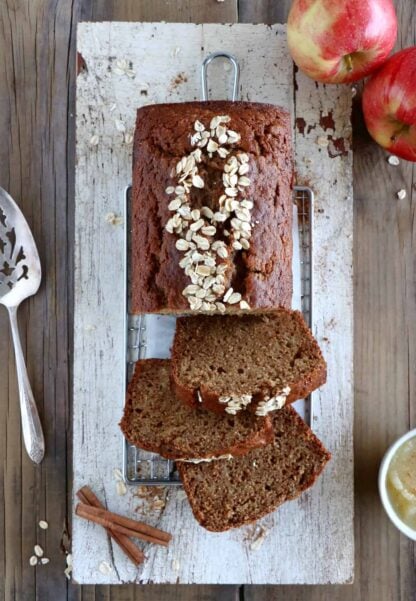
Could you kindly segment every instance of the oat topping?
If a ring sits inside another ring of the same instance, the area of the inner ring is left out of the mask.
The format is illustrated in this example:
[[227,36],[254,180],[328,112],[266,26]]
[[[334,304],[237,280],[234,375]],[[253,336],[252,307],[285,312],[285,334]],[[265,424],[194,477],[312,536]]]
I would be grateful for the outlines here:
[[205,463],[210,463],[214,461],[221,460],[231,460],[235,457],[234,456],[230,454],[223,454],[225,455],[220,455],[215,457],[190,459],[176,459],[175,462],[190,463],[194,464]]
[[246,406],[250,404],[252,400],[252,395],[246,394],[247,395],[235,396],[219,396],[219,402],[227,405],[225,412],[229,414],[234,415],[239,411],[246,408]]
[[265,397],[265,399],[258,404],[255,414],[258,416],[266,416],[269,412],[281,409],[285,404],[288,396],[291,390],[292,389],[288,386],[283,388],[281,392],[277,395],[273,397]]
[[[252,226],[251,211],[254,205],[252,200],[244,197],[245,192],[252,182],[248,176],[250,170],[248,154],[241,152],[234,153],[230,146],[239,142],[241,138],[239,133],[226,126],[232,119],[226,115],[212,117],[208,128],[199,120],[195,121],[193,131],[190,135],[191,145],[195,148],[190,154],[181,158],[171,176],[176,178],[176,185],[171,185],[166,188],[166,194],[173,197],[168,206],[173,215],[165,225],[166,232],[178,235],[175,246],[184,255],[179,264],[191,282],[182,292],[192,310],[209,312],[216,311],[224,313],[227,305],[238,305],[243,310],[249,310],[250,306],[242,297],[239,292],[225,286],[228,265],[229,253],[249,250]],[[203,206],[199,209],[192,209],[190,202],[190,192],[192,188],[204,189],[205,183],[199,172],[199,165],[204,159],[205,154],[211,159],[217,156],[224,160],[222,179],[224,190],[218,201],[218,207],[216,211],[207,206]],[[225,243],[222,238],[229,238]]]

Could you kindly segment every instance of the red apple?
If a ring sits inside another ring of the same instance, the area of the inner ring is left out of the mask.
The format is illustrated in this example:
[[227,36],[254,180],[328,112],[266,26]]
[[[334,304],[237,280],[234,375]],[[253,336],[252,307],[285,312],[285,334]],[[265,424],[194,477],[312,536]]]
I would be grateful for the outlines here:
[[391,153],[407,160],[416,162],[416,46],[401,51],[391,57],[376,74],[372,76],[365,86],[363,94],[363,108],[366,125],[372,137],[384,148],[388,149]]
[[294,61],[300,70],[315,80],[328,83],[342,83],[351,82],[361,79],[383,64],[395,44],[397,33],[397,18],[392,0],[294,0],[289,14],[287,31],[289,48]]

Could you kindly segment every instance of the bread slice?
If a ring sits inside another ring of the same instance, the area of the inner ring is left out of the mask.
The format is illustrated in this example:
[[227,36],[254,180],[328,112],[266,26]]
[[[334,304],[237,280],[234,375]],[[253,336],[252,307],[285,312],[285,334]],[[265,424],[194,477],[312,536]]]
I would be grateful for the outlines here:
[[300,398],[304,398],[326,381],[326,364],[318,345],[306,324],[301,313],[287,309],[280,309],[270,314],[237,316],[200,316],[178,318],[172,352],[172,381],[176,396],[189,405],[205,407],[213,411],[234,414],[249,406],[259,415],[264,415]]
[[170,382],[170,360],[148,359],[137,362],[133,378],[128,387],[127,398],[123,416],[120,425],[125,436],[131,444],[159,454],[166,458],[175,459],[196,459],[216,457],[224,455],[242,455],[253,449],[270,443],[273,439],[273,430],[270,418],[257,417],[246,412],[237,416],[222,416],[200,409],[195,411],[177,400],[171,391]]
[[330,458],[330,454],[292,407],[288,406],[273,414],[274,443],[263,448],[254,450],[242,457],[201,464],[179,463],[178,469],[195,518],[207,530],[218,532],[242,526],[255,521],[274,510],[286,501],[294,499],[313,484]]

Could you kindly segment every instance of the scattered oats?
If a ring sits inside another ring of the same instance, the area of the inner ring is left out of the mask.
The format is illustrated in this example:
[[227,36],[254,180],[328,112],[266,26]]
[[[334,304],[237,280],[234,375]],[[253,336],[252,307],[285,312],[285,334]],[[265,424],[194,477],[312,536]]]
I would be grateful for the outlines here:
[[192,185],[196,187],[197,188],[202,189],[204,186],[204,182],[202,178],[198,175],[194,175],[193,177],[192,175]]
[[170,186],[166,188],[165,191],[166,194],[171,195],[175,192],[175,187],[171,186]]
[[214,215],[214,220],[218,222],[222,222],[226,221],[227,217],[227,215],[223,213],[219,212],[215,212]]
[[[228,304],[235,304],[240,302],[241,300],[241,294],[236,292],[229,296],[227,301],[225,302],[228,302]],[[225,297],[224,300],[225,301]]]
[[238,241],[234,241],[236,242],[233,242],[232,246],[234,250],[241,250],[242,248],[242,244]]
[[101,573],[105,575],[107,575],[111,573],[112,572],[112,568],[110,564],[108,562],[104,561],[103,561],[99,564],[98,568]]
[[405,189],[401,189],[401,190],[397,192],[397,195],[398,199],[403,200],[407,197],[407,193]]
[[176,58],[181,52],[181,47],[176,47],[170,52],[171,57]]
[[241,300],[240,303],[240,309],[243,310],[248,310],[250,309],[250,305],[244,300]]
[[42,565],[45,565],[49,563],[50,561],[50,559],[45,557],[42,557],[40,561]]
[[[173,570],[178,571],[179,571],[180,567],[180,563],[175,557],[172,561],[172,566]],[[220,1],[225,1],[223,0],[217,0]]]
[[122,471],[118,468],[114,468],[113,471],[113,476],[116,481],[124,481],[124,479]]
[[205,276],[210,276],[211,272],[211,268],[205,265],[198,265],[195,270],[195,271],[198,275]]
[[30,566],[36,566],[38,563],[38,557],[37,557],[34,555],[30,557],[29,562]]
[[250,185],[251,181],[248,177],[245,176],[241,176],[238,180],[238,185],[241,186],[245,187]]
[[197,121],[199,120],[195,121],[194,126],[195,131],[199,132],[203,132],[205,130],[205,126],[199,121]]
[[126,485],[124,481],[117,481],[116,486],[116,491],[118,496],[123,496],[127,494],[127,489]]
[[388,163],[393,166],[398,166],[400,163],[400,161],[398,157],[394,155],[392,155],[388,157]]
[[201,309],[203,302],[202,304],[202,299],[190,297],[188,297],[188,299],[190,306],[191,309],[196,311],[197,310]]
[[226,157],[229,153],[229,152],[226,148],[220,147],[217,151],[219,156],[222,158],[226,158]]
[[37,557],[42,557],[44,552],[41,546],[37,544],[34,547],[34,552]]
[[189,242],[183,239],[178,239],[175,244],[176,248],[181,251],[185,251],[189,249]]
[[112,225],[122,225],[123,223],[123,218],[120,216],[118,216],[114,213],[108,213],[107,215],[106,213],[105,220],[106,222]]
[[125,133],[124,140],[125,143],[129,145],[130,144],[132,144],[134,137],[132,133]]
[[239,175],[246,175],[249,171],[249,165],[246,163],[242,163],[244,164],[241,164],[238,170]]
[[202,250],[208,250],[210,246],[210,245],[209,241],[205,238],[197,234],[194,234],[192,240],[196,243],[198,248]]
[[48,523],[44,520],[40,520],[38,524],[40,528],[44,530],[48,529]]
[[182,291],[183,296],[194,295],[197,293],[200,288],[198,285],[190,284]]
[[175,211],[181,207],[181,201],[179,197],[177,197],[169,203],[168,208],[171,211]]
[[220,302],[216,302],[216,306],[217,308],[221,313],[225,313],[226,309],[225,305],[224,304]]
[[250,548],[250,549],[254,551],[259,549],[262,545],[263,544],[265,539],[268,535],[269,531],[262,527],[260,527],[260,532],[253,542],[251,543]]
[[241,238],[240,241],[240,243],[242,247],[244,250],[248,250],[250,248],[250,244],[248,240],[245,238]]
[[317,138],[317,144],[322,147],[326,147],[329,145],[329,141],[327,137],[325,136],[321,136]]
[[216,230],[215,226],[204,226],[206,227],[202,227],[202,233],[205,235],[209,236],[213,236],[216,234]]
[[210,139],[207,146],[207,151],[211,153],[212,153],[218,150],[219,147],[217,143],[211,139]]
[[190,225],[190,229],[195,232],[196,232],[201,229],[204,225],[205,223],[203,219],[198,219],[198,220]]
[[228,257],[228,252],[225,246],[222,246],[218,248],[217,253],[220,258],[225,259]]
[[198,209],[194,209],[193,211],[192,209],[191,215],[193,220],[196,221],[200,219],[200,211]]
[[98,146],[99,142],[99,136],[97,134],[93,134],[89,141],[90,146]]
[[117,60],[114,69],[113,67],[113,72],[119,75],[126,75],[129,77],[133,77],[135,76],[135,72],[131,69],[128,61],[124,59],[120,59],[118,60]]
[[228,141],[231,145],[232,144],[239,142],[241,139],[241,135],[236,132],[232,130],[228,130]]
[[125,124],[120,119],[116,119],[115,122],[115,126],[118,132],[124,133],[126,129]]
[[223,298],[223,302],[228,302],[229,299],[233,293],[233,288],[230,287],[226,293],[225,294]]

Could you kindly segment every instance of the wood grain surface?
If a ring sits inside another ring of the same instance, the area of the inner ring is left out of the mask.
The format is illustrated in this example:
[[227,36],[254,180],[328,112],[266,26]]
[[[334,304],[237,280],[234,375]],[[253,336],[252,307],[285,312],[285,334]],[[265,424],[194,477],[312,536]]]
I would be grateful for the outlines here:
[[[285,19],[289,1],[240,0],[238,10],[236,0],[170,0],[83,1],[58,0],[6,0],[0,3],[0,185],[7,188],[21,205],[33,229],[48,277],[39,294],[21,308],[21,329],[32,382],[44,424],[49,454],[40,468],[34,468],[22,453],[15,373],[5,311],[0,312],[0,458],[0,598],[8,600],[75,601],[199,601],[248,599],[252,601],[414,601],[416,597],[415,546],[396,532],[383,513],[377,498],[376,477],[378,462],[387,444],[410,427],[415,426],[416,296],[414,167],[402,162],[395,168],[386,165],[385,156],[365,135],[357,106],[354,133],[355,245],[355,344],[356,576],[354,585],[324,587],[185,587],[163,586],[81,587],[67,583],[63,575],[64,557],[60,549],[67,514],[66,499],[71,486],[69,463],[70,419],[69,391],[71,311],[71,265],[73,198],[73,131],[75,23],[80,19],[235,21],[240,19],[267,23]],[[400,22],[399,46],[415,44],[416,9],[413,0],[395,0]],[[44,545],[52,563],[36,572],[27,564],[35,540]],[[48,533],[40,533],[35,524],[46,515],[50,525]],[[408,192],[407,199],[398,202],[394,194],[404,186]]]

